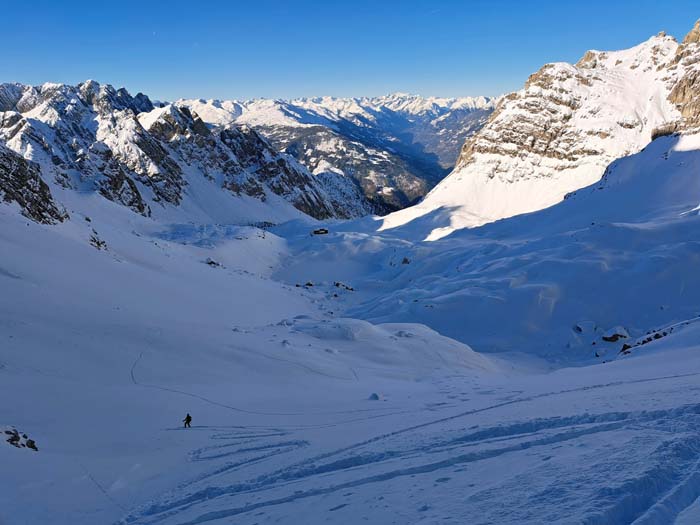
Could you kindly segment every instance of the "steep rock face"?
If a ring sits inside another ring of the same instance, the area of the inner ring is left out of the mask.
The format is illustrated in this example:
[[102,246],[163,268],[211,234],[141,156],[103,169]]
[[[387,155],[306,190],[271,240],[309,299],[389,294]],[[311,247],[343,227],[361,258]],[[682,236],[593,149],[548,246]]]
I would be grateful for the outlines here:
[[417,201],[426,194],[430,186],[425,180],[414,174],[409,163],[392,153],[366,145],[359,141],[348,139],[339,133],[324,126],[294,127],[268,126],[257,126],[258,130],[281,148],[315,173],[331,171],[354,179],[361,188],[365,196],[372,204],[373,211],[378,214],[385,214],[405,207]]
[[692,45],[693,44],[700,44],[700,20],[697,20],[693,28],[685,37],[682,43],[683,47]]
[[247,193],[265,198],[265,187],[270,188],[275,194],[283,196],[292,202],[301,211],[319,218],[333,217],[333,206],[324,196],[316,182],[307,171],[291,159],[281,156],[255,131],[247,127],[230,126],[216,131],[214,136],[231,149],[242,164],[252,167],[252,171],[234,170],[237,174],[226,182],[227,187],[239,192],[248,187]]
[[235,122],[248,124],[267,137],[275,147],[292,155],[315,174],[322,165],[357,181],[376,213],[381,214],[408,206],[421,198],[449,172],[465,139],[481,127],[495,106],[495,100],[483,97],[452,99],[399,94],[382,97],[349,99],[322,97],[287,101],[279,100],[226,101],[182,100],[177,103],[195,110],[209,125],[220,125]]
[[372,208],[357,190],[353,200],[336,201],[336,192],[346,181],[328,181],[328,187],[290,157],[279,153],[252,129],[232,125],[210,130],[198,116],[186,108],[170,105],[158,108],[143,94],[132,96],[125,90],[88,81],[76,86],[45,84],[37,87],[14,84],[0,84],[0,143],[37,164],[46,181],[59,187],[84,193],[93,191],[144,216],[149,216],[157,209],[181,206],[188,195],[188,187],[204,178],[210,183],[190,197],[200,199],[199,208],[206,208],[207,194],[218,201],[217,193],[227,192],[234,196],[248,196],[264,201],[272,195],[282,198],[301,211],[316,218],[353,217],[367,214]]
[[[132,99],[125,90],[116,90],[110,86],[102,86],[91,80],[76,86],[57,84],[45,84],[39,87],[11,85],[0,85],[0,92],[15,94],[12,100],[14,106],[0,116],[0,139],[4,139],[7,146],[39,164],[44,175],[64,187],[82,191],[98,190],[102,195],[145,215],[149,214],[149,207],[143,195],[144,186],[152,191],[152,199],[178,204],[181,184],[180,170],[157,143],[145,133],[135,120],[135,109],[150,106],[141,99]],[[142,185],[140,190],[136,181]]]
[[464,143],[454,171],[428,195],[420,205],[389,216],[383,227],[392,228],[423,217],[424,232],[429,239],[439,238],[458,228],[471,227],[518,214],[542,209],[558,202],[568,193],[599,180],[607,165],[615,159],[638,152],[657,136],[695,127],[700,123],[699,73],[697,64],[700,60],[699,28],[698,24],[682,44],[662,33],[629,50],[610,52],[588,51],[576,65],[561,63],[547,64],[529,78],[523,89],[504,97],[483,128]]
[[691,131],[700,127],[700,21],[698,21],[682,42],[677,51],[674,63],[669,70],[679,78],[673,86],[668,98],[677,108],[682,118],[666,127],[681,131]]
[[28,161],[0,144],[0,197],[6,202],[16,203],[24,216],[40,223],[51,224],[64,221],[68,217],[55,203],[49,187],[41,178],[38,165]]
[[278,153],[262,136],[247,126],[227,125],[209,129],[197,114],[184,107],[169,105],[141,115],[137,118],[152,136],[167,144],[172,156],[182,159],[187,166],[195,168],[207,178],[220,183],[222,187],[235,193],[248,195],[266,201],[269,192],[282,197],[306,214],[319,218],[341,217],[346,218],[367,214],[370,210],[360,192],[354,192],[353,199],[340,202],[334,198],[338,182],[329,181],[327,186],[290,157]]
[[344,172],[335,168],[329,164],[319,163],[314,171],[315,178],[320,181],[329,195],[334,208],[347,216],[352,216],[351,209],[357,207],[354,203],[363,202],[363,215],[370,215],[380,208],[380,204],[367,199],[366,195],[358,183],[350,177],[346,176]]
[[[655,126],[668,120],[673,112],[666,100],[665,69],[674,59],[677,43],[670,37],[660,35],[629,51],[607,53],[590,51],[575,65],[560,63],[546,65],[528,79],[523,90],[508,96],[490,119],[487,127],[464,145],[456,166],[458,170],[475,162],[476,156],[494,154],[513,159],[513,163],[495,162],[491,164],[491,176],[518,179],[547,176],[542,167],[561,170],[592,162],[602,164],[647,143]],[[610,160],[598,161],[602,154]]]

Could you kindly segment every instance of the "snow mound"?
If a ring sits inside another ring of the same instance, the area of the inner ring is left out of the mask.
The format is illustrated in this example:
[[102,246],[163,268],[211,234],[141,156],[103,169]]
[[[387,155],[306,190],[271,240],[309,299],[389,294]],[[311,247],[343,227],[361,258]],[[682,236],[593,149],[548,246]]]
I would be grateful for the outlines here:
[[306,320],[298,320],[294,322],[292,331],[313,337],[317,340],[335,344],[337,350],[346,356],[388,366],[400,368],[408,367],[414,370],[433,370],[441,368],[450,370],[465,369],[494,370],[498,369],[486,358],[476,353],[467,345],[445,337],[424,325],[412,324],[382,324],[376,325],[357,319],[335,319],[317,322]]

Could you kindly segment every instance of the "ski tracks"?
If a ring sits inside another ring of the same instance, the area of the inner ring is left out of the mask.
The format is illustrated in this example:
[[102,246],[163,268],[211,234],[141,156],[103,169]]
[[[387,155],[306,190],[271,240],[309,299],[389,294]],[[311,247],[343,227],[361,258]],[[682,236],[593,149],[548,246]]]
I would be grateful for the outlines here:
[[[516,404],[540,400],[544,398],[619,386],[690,378],[699,374],[680,374],[639,380],[612,382],[520,397],[399,429],[325,453],[312,456],[232,484],[213,485],[209,483],[213,477],[232,473],[262,463],[279,465],[277,458],[308,447],[308,442],[290,437],[287,430],[254,435],[239,433],[212,437],[231,441],[192,451],[192,461],[209,461],[217,464],[207,473],[166,497],[128,516],[123,523],[152,524],[166,522],[180,525],[202,523],[238,516],[262,509],[405,477],[432,473],[542,447],[555,448],[563,444],[606,433],[638,431],[643,430],[670,436],[654,452],[649,469],[628,480],[628,485],[604,489],[597,501],[608,502],[607,508],[589,508],[586,523],[607,523],[618,518],[639,524],[668,523],[700,496],[700,404],[687,404],[675,408],[649,411],[618,411],[533,419],[486,427],[456,435],[450,424],[468,416]],[[260,437],[277,440],[259,442]]]

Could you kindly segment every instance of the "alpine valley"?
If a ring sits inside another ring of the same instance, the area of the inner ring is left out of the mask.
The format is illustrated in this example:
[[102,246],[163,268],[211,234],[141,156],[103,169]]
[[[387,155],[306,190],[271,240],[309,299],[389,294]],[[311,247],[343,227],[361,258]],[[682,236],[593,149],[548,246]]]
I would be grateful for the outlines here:
[[525,80],[521,90],[498,97],[432,98],[400,94],[379,97],[236,101],[187,99],[161,102],[93,81],[71,84],[0,84],[0,433],[0,524],[298,524],[697,524],[700,516],[700,21],[680,42],[663,32],[626,51],[588,51],[576,64],[548,63]]

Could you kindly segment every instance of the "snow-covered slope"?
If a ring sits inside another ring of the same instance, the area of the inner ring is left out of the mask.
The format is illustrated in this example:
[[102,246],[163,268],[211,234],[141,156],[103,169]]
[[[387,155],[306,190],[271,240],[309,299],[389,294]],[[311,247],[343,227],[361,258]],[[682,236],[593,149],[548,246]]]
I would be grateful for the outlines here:
[[[30,221],[11,206],[0,206],[0,428],[35,441],[38,451],[0,441],[0,460],[9,475],[0,477],[0,519],[7,523],[95,524],[272,523],[392,523],[572,523],[696,523],[700,512],[697,466],[700,456],[697,381],[700,376],[697,265],[699,259],[700,135],[660,137],[639,154],[614,162],[600,184],[581,190],[553,208],[458,233],[438,242],[417,242],[406,229],[376,232],[379,221],[371,218],[333,225],[328,236],[309,236],[309,226],[296,221],[270,231],[249,227],[166,223],[162,216],[149,219],[93,194],[76,194],[70,206],[91,219],[46,225]],[[194,417],[192,429],[180,428],[186,412]]]
[[[17,108],[2,113],[4,145],[0,150],[0,249],[0,430],[8,437],[0,442],[0,523],[94,525],[437,523],[686,525],[700,523],[700,272],[700,143],[697,80],[693,59],[700,43],[700,25],[679,48],[663,37],[673,58],[658,61],[673,84],[657,107],[656,138],[637,152],[612,161],[599,180],[546,209],[450,233],[447,237],[424,243],[424,235],[454,218],[453,210],[438,208],[394,229],[375,217],[329,222],[327,235],[310,235],[315,227],[290,201],[301,187],[263,139],[243,127],[210,129],[190,111],[174,106],[145,108],[146,101],[101,87],[95,99],[69,91],[66,105],[34,104],[34,93],[18,86],[0,89],[0,104]],[[222,154],[245,170],[218,172]],[[125,176],[114,197],[96,188]],[[584,151],[572,162],[591,163],[596,156]],[[266,189],[264,202],[249,187],[256,182]],[[653,45],[637,49],[646,60],[654,56]],[[245,184],[243,191],[221,191],[225,184]],[[240,225],[272,218],[281,225]],[[181,428],[186,413],[193,415],[192,428]],[[62,85],[38,89],[64,93]],[[620,136],[634,146],[635,134]]]
[[[291,157],[279,153],[263,138],[247,126],[230,125],[209,129],[194,112],[172,105],[155,108],[145,95],[132,96],[126,91],[89,81],[76,86],[46,84],[36,87],[14,84],[0,85],[0,141],[36,166],[39,179],[58,196],[57,191],[94,192],[141,215],[178,214],[193,220],[194,209],[202,220],[244,220],[248,209],[258,201],[259,212],[249,220],[277,220],[299,216],[297,210],[317,218],[365,216],[371,209],[353,180],[339,176],[315,177]],[[11,194],[7,199],[23,204]]]
[[453,167],[460,148],[465,139],[481,127],[495,106],[497,100],[484,97],[444,98],[399,94],[370,98],[345,98],[324,97],[297,99],[288,101],[260,99],[242,102],[209,100],[182,100],[177,103],[192,109],[211,125],[246,124],[261,132],[278,148],[291,154],[315,173],[331,171],[343,173],[356,179],[379,213],[404,207],[422,197]]
[[[349,308],[347,313],[376,322],[391,320],[424,323],[443,334],[467,342],[478,351],[501,352],[523,351],[559,362],[614,359],[626,341],[604,342],[601,337],[620,325],[635,339],[643,339],[648,332],[700,315],[696,299],[700,293],[700,277],[695,270],[700,254],[696,233],[700,223],[700,138],[696,135],[659,137],[640,153],[613,162],[599,182],[571,194],[566,200],[548,209],[453,233],[442,240],[416,244],[414,235],[424,230],[435,217],[427,217],[407,226],[363,237],[352,230],[314,254],[320,268],[304,268],[320,273],[330,269],[337,280],[350,280],[340,272],[347,253],[363,253],[372,264],[362,268],[363,281],[353,283],[357,288],[377,290]],[[314,250],[309,244],[300,251]],[[358,271],[350,265],[349,273]]]
[[544,208],[561,200],[567,193],[598,180],[611,160],[639,151],[655,136],[697,124],[697,84],[700,49],[697,42],[700,26],[696,25],[680,46],[673,38],[662,33],[629,50],[610,52],[589,51],[576,65],[561,63],[548,64],[530,77],[523,89],[504,98],[485,126],[465,143],[454,171],[417,206],[388,217],[384,227],[391,228],[430,214],[442,215],[425,233],[432,240],[460,228],[475,226],[498,219]]
[[[332,314],[311,288],[285,285],[269,278],[273,271],[286,263],[289,256],[285,240],[256,227],[168,224],[162,214],[148,218],[91,193],[71,193],[72,220],[46,225],[27,219],[13,205],[0,207],[0,431],[17,432],[35,441],[38,452],[0,440],[0,462],[6,475],[0,477],[0,523],[11,525],[18,523],[107,524],[132,514],[128,522],[150,520],[138,507],[198,478],[205,486],[210,475],[210,455],[224,460],[214,468],[225,479],[237,469],[226,466],[229,444],[250,443],[252,465],[276,450],[278,445],[255,445],[246,434],[280,437],[280,452],[307,451],[315,429],[355,422],[374,428],[373,419],[398,412],[383,400],[390,389],[409,391],[441,370],[477,377],[495,372],[495,365],[466,346],[419,325],[401,324],[376,325]],[[206,450],[210,438],[221,431],[236,434],[219,452]],[[192,434],[178,432],[186,411],[194,417]],[[200,447],[202,462],[188,469],[189,453]],[[292,429],[309,426],[310,436],[294,435]]]

